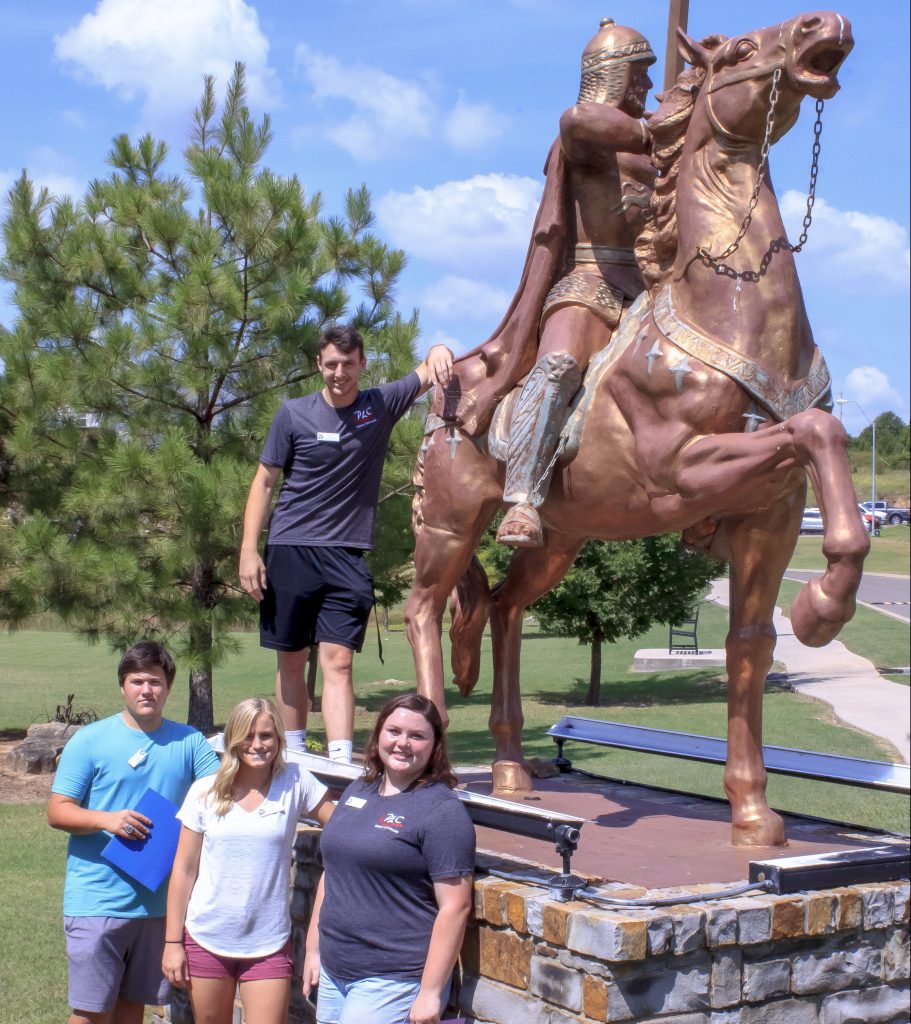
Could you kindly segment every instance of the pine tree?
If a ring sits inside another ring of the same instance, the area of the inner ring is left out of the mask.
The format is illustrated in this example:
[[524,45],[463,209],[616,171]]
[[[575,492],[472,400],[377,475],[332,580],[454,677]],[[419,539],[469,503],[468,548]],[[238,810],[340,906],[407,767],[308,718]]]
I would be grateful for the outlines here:
[[[372,216],[366,188],[349,190],[343,216],[322,216],[320,195],[307,196],[298,178],[273,175],[262,163],[272,135],[268,117],[255,124],[246,105],[243,66],[236,66],[219,112],[212,78],[206,78],[181,178],[166,171],[167,147],[147,135],[132,143],[124,134],[113,140],[110,176],[92,182],[81,202],[54,198],[23,175],[9,192],[2,275],[13,283],[18,317],[10,330],[0,332],[0,425],[4,427],[0,451],[0,616],[14,626],[38,611],[51,609],[90,640],[105,639],[119,649],[144,636],[158,636],[187,661],[190,671],[189,722],[211,730],[213,669],[233,649],[230,628],[255,616],[255,606],[239,589],[235,572],[243,505],[266,431],[281,401],[317,387],[315,353],[319,331],[338,320],[352,321],[366,338],[371,378],[399,376],[413,366],[417,316],[404,319],[393,307],[393,290],[405,258],[370,233]],[[401,447],[416,427],[405,421],[395,443]],[[403,519],[400,509],[382,527]]]

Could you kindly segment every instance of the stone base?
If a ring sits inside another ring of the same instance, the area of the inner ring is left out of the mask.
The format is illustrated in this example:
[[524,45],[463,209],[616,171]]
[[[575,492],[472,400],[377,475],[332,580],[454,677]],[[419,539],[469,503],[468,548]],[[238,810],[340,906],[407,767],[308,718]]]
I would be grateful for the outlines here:
[[657,649],[641,649],[636,651],[630,671],[648,673],[667,671],[678,669],[688,669],[710,667],[726,667],[726,655],[724,649],[703,649],[691,652],[669,652],[665,648]]
[[[718,880],[657,886],[616,880],[600,888],[615,900],[703,897],[702,903],[603,907],[580,901],[565,903],[551,899],[546,887],[484,874],[488,867],[536,876],[535,865],[499,853],[495,858],[480,848],[472,914],[462,948],[453,1003],[443,1017],[464,1016],[469,1024],[601,1024],[608,1021],[660,1024],[907,1024],[909,1005],[909,882],[861,884],[784,896],[756,893],[726,898],[704,899],[708,894],[731,886],[730,878],[719,873]],[[314,1020],[299,994],[305,935],[320,870],[319,828],[300,825],[295,845],[291,903],[296,974],[292,986],[288,1020],[299,1024]],[[679,804],[677,818],[663,823],[661,844],[674,850],[681,863],[677,878],[690,876],[686,861],[694,855],[681,840],[688,817],[699,809]],[[614,847],[635,846],[626,830],[614,829]],[[658,850],[654,842],[634,854],[645,863]],[[244,1024],[240,1006],[234,1012],[234,1024]]]
[[[476,1024],[584,1024],[608,1021],[652,1022],[656,1024],[831,1024],[897,1024],[908,1021],[909,998],[908,882],[878,883],[789,896],[749,895],[697,904],[657,907],[602,909],[582,902],[556,903],[534,887],[487,877],[476,882],[474,913],[462,951],[462,985],[458,997],[459,1011]],[[657,898],[671,892],[647,893]]]

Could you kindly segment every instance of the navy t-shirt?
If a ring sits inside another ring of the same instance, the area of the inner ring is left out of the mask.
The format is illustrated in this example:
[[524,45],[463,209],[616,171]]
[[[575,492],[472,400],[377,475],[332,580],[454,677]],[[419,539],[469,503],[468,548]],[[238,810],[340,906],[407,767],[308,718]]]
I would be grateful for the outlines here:
[[359,393],[354,403],[339,409],[328,404],[320,392],[284,402],[270,428],[260,462],[283,469],[283,482],[268,530],[269,545],[343,546],[364,549],[373,548],[373,529],[383,465],[392,428],[414,402],[420,389],[420,379],[415,371],[403,378]]
[[463,804],[444,782],[431,784],[388,797],[378,795],[378,783],[368,785],[359,779],[347,787],[322,834],[321,849],[325,872],[325,890],[319,925],[321,961],[331,976],[348,982],[370,977],[420,979],[425,964],[433,925],[438,912],[433,886],[435,880],[473,874],[475,855],[475,829]]

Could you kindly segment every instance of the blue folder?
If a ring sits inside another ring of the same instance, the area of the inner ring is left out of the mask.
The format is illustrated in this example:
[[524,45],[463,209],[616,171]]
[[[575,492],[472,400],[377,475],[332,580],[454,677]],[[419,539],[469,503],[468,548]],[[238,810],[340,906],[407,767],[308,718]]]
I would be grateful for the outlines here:
[[104,858],[146,888],[153,892],[159,889],[171,871],[179,837],[181,824],[176,816],[179,809],[177,805],[149,787],[133,809],[149,818],[152,823],[148,837],[140,840],[128,840],[116,835],[112,837],[101,853]]

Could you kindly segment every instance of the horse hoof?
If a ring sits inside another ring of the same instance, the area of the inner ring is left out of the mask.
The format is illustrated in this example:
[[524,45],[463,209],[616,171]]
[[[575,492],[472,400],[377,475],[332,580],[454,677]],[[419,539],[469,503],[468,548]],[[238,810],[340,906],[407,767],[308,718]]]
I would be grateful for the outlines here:
[[746,821],[732,823],[732,845],[740,847],[786,847],[788,844],[784,829],[784,824],[781,816],[769,809],[765,814]]
[[504,761],[495,761],[492,766],[492,795],[502,797],[509,797],[517,794],[526,793],[532,790],[532,776],[527,764],[514,761]]
[[825,593],[819,580],[813,579],[803,586],[795,598],[791,608],[791,621],[795,636],[806,646],[818,648],[826,645],[836,637],[846,622],[853,617],[856,605],[853,595],[840,600]]
[[478,674],[474,674],[473,678],[470,676],[466,677],[461,675],[454,676],[452,682],[457,688],[460,694],[463,698],[467,698],[473,691],[478,680]]

